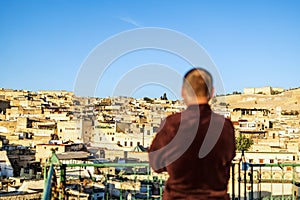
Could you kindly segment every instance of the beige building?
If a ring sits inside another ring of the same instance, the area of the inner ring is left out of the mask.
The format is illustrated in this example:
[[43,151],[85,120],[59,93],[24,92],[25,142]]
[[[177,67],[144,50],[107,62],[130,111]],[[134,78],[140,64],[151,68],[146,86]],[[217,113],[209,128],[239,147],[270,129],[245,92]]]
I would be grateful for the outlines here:
[[67,153],[70,152],[81,151],[85,148],[84,144],[80,143],[76,144],[62,144],[62,142],[60,141],[51,141],[51,143],[49,144],[37,144],[36,147],[36,156],[35,154],[36,161],[42,162],[41,163],[41,164],[45,163],[47,160],[47,159],[51,157],[53,150],[55,150],[56,154],[63,153],[69,154]]
[[13,133],[13,131],[14,133],[17,127],[17,121],[0,121],[0,125],[1,127],[5,127],[8,131]]
[[269,119],[270,111],[266,109],[252,108],[234,108],[231,113],[231,120],[234,121],[242,121],[240,120],[249,121],[254,121],[258,122],[263,123],[265,127],[269,127]]
[[284,89],[282,88],[273,88],[269,86],[265,86],[267,87],[255,88],[244,88],[244,94],[258,94],[271,95],[275,93],[280,93],[284,91]]
[[65,121],[58,121],[57,124],[57,133],[59,137],[60,140],[69,141],[67,140],[76,141],[82,141],[82,121],[80,118],[79,120]]

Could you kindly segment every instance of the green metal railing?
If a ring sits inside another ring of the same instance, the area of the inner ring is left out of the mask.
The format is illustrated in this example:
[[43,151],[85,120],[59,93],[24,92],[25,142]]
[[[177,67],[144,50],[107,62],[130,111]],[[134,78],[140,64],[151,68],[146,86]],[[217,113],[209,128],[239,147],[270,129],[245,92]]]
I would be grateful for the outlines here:
[[[144,167],[147,169],[145,174],[143,176],[147,176],[146,183],[147,181],[146,188],[146,195],[143,199],[153,199],[153,196],[151,194],[150,181],[156,181],[150,178],[151,174],[151,169],[150,171],[149,163],[100,163],[96,164],[90,163],[83,163],[81,164],[62,164],[56,165],[50,164],[50,166],[45,166],[44,170],[44,187],[43,200],[49,200],[54,195],[62,200],[66,198],[65,190],[67,177],[66,176],[68,168],[74,168],[78,167],[82,169],[86,167],[105,168],[113,167],[116,168],[124,168],[133,167],[131,168],[140,167]],[[53,188],[53,178],[55,170],[60,171],[60,184],[56,185],[56,189]],[[157,195],[159,199],[162,199],[163,185],[163,179],[158,179],[160,180],[156,180],[159,184],[159,195]],[[137,176],[142,175],[137,172],[133,170],[133,175],[135,176],[134,181],[138,182]],[[121,186],[120,191],[120,195],[118,199],[122,200],[125,193],[124,192]],[[109,181],[108,174],[106,174],[105,179],[105,185]],[[111,199],[108,194],[107,188],[105,196],[106,195],[105,199]],[[122,184],[123,175],[118,175]],[[79,173],[78,179],[81,178]],[[137,195],[134,192],[133,195]]]
[[[231,199],[241,199],[245,200],[250,199],[268,199],[273,200],[282,199],[290,199],[292,200],[299,199],[298,188],[300,185],[300,164],[290,163],[255,164],[238,161],[232,163],[231,172],[231,178],[228,187],[228,192],[230,193]],[[154,178],[148,163],[99,163],[95,164],[91,163],[73,164],[63,164],[54,159],[44,167],[44,188],[43,199],[46,200],[50,199],[54,197],[61,200],[66,199],[66,184],[68,180],[67,171],[69,169],[76,168],[79,172],[77,179],[81,179],[80,171],[87,167],[102,168],[118,168],[122,169],[129,168],[137,168],[142,167],[146,170],[145,174],[141,175],[135,170],[131,172],[134,178],[130,180],[125,180],[126,174],[117,174],[122,184],[128,181],[138,182],[142,180],[137,177],[139,176],[143,176],[146,186],[146,193],[143,197],[135,198],[136,199],[162,199],[163,187],[164,181],[162,177],[156,177]],[[107,188],[110,174],[106,173],[104,182],[105,188],[105,199],[113,199],[109,194],[109,189]],[[151,192],[153,188],[150,183],[156,182],[159,190],[157,195],[153,196]],[[113,198],[123,200],[126,196],[126,191],[121,188],[119,197]],[[131,191],[133,196],[135,196],[141,191]],[[92,182],[96,182],[92,176],[90,178]],[[55,181],[56,177],[59,181]]]
[[[50,164],[49,171],[48,169],[48,173],[47,175],[47,170],[44,170],[44,187],[42,199],[51,199],[51,189],[52,183],[51,185],[53,173],[54,169],[53,164]],[[47,177],[49,178],[46,178]]]

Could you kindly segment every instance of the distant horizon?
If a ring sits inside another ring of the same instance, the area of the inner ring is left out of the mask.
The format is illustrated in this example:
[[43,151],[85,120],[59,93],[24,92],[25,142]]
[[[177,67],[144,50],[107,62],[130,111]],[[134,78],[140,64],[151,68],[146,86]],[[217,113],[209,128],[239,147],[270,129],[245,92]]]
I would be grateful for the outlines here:
[[[171,95],[170,95],[166,92],[164,92],[159,96],[150,96],[148,95],[136,97],[137,96],[122,96],[124,95],[116,96],[79,96],[74,93],[74,91],[73,91],[62,89],[51,90],[43,89],[36,90],[20,89],[6,88],[0,87],[0,90],[5,90],[22,91],[31,92],[35,92],[37,93],[41,91],[58,92],[71,92],[75,94],[73,95],[77,97],[88,98],[111,98],[122,97],[140,99],[145,98],[145,97],[153,99],[159,99],[165,93],[167,94],[168,100],[183,100],[181,99],[172,99],[168,97],[173,96]],[[262,88],[266,87],[277,88],[283,89],[285,91],[300,89],[300,85],[299,87],[288,88],[278,87],[267,86],[264,86],[260,87],[247,87],[250,88]],[[236,93],[234,92],[239,92],[236,94],[243,94],[244,91],[238,91],[236,90],[231,93],[221,94],[217,94],[213,95],[216,97],[221,96],[232,95]],[[245,89],[247,88],[243,88],[243,90]]]

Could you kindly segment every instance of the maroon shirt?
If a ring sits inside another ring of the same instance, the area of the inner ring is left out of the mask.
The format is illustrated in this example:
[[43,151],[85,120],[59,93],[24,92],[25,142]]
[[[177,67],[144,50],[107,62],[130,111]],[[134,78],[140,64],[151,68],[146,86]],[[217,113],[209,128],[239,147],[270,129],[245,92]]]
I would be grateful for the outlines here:
[[191,105],[185,111],[167,117],[162,124],[149,149],[149,161],[152,168],[157,172],[167,171],[169,175],[163,196],[164,199],[228,199],[227,190],[227,186],[230,175],[230,170],[231,162],[235,155],[235,144],[234,129],[231,121],[220,115],[215,114],[207,103],[202,105]]

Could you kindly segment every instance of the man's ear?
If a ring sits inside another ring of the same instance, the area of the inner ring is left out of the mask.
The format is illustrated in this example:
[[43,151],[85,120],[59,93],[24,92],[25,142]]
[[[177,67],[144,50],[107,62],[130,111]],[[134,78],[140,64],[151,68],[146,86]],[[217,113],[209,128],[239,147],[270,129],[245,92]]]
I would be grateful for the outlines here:
[[185,98],[185,94],[184,87],[182,87],[181,90],[181,95],[184,100]]

